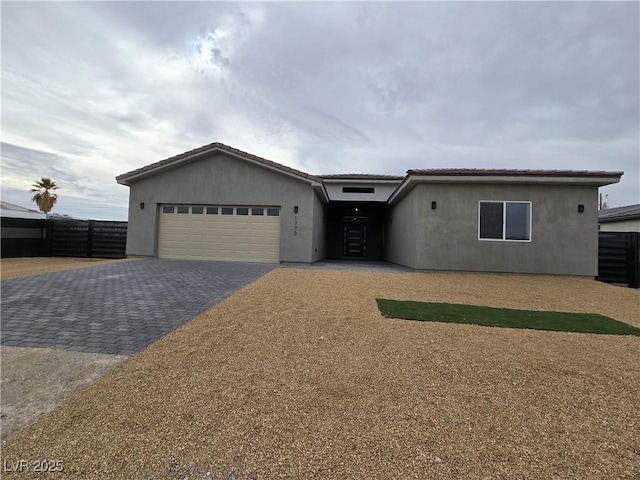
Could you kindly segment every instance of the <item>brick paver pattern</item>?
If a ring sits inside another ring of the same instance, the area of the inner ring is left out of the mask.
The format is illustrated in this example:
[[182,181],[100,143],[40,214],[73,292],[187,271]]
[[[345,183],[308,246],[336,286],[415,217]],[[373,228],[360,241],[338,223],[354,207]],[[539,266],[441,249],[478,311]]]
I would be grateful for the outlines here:
[[85,352],[130,355],[134,354],[238,290],[269,272],[278,265],[223,262],[145,259],[135,261],[115,263],[3,281],[1,283],[1,324],[0,337],[2,345],[28,347],[50,347]]

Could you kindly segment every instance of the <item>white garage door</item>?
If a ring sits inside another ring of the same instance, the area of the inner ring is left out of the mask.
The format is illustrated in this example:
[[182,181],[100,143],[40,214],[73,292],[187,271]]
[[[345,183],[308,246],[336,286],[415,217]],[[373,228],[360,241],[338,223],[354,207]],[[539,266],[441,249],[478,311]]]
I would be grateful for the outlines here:
[[258,206],[253,207],[190,205],[162,205],[160,212],[158,253],[159,258],[192,259],[275,263],[279,262],[280,238],[280,225],[279,208]]

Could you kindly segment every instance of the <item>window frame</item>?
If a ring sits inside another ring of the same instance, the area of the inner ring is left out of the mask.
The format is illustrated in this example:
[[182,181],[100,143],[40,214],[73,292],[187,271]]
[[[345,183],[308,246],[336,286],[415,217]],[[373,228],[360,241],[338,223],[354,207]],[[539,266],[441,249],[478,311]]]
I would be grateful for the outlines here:
[[[533,216],[532,201],[516,200],[478,200],[477,229],[477,236],[479,241],[509,242],[524,243],[532,243],[532,220]],[[529,222],[528,227],[529,239],[510,239],[506,238],[507,218],[507,204],[514,204],[528,204]],[[481,237],[481,207],[482,203],[502,203],[502,238],[485,238]]]

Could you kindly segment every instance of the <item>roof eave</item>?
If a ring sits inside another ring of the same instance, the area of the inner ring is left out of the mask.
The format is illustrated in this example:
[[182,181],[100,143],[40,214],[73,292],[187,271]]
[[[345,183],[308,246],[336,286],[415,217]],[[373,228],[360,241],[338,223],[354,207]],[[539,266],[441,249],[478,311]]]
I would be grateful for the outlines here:
[[141,172],[134,171],[117,176],[116,182],[130,187],[131,183],[156,174],[163,170],[170,170],[178,166],[214,153],[219,152],[250,163],[265,169],[306,182],[312,185],[316,183],[321,183],[321,179],[316,179],[310,176],[310,178],[290,172],[262,162],[240,155],[218,146],[181,158],[175,160]]
[[539,185],[590,185],[599,187],[612,184],[618,183],[623,172],[612,172],[608,175],[577,175],[572,177],[566,176],[538,175],[517,175],[505,176],[501,175],[491,176],[459,175],[429,175],[409,174],[406,178],[390,196],[388,202],[391,205],[395,204],[407,194],[417,183],[446,183],[450,184],[461,183],[488,184],[516,184]]
[[354,184],[400,184],[403,179],[394,180],[388,179],[338,179],[330,178],[332,179],[323,178],[323,183],[334,184],[343,184],[347,183]]
[[312,186],[318,195],[320,199],[323,204],[328,204],[330,200],[327,192],[323,184],[322,183],[314,182]]
[[134,171],[117,176],[116,179],[117,183],[124,185],[130,186],[132,181],[136,181],[155,174],[163,170],[168,170],[174,168],[179,165],[196,159],[216,151],[220,151],[219,147],[212,147],[211,149],[193,154],[185,157],[176,159],[169,163],[165,163],[143,171]]

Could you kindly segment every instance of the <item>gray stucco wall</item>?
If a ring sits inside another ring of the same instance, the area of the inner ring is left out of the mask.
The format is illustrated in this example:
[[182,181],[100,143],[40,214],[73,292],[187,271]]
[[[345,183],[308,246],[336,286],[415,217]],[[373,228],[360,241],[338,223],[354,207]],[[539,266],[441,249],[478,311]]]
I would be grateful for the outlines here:
[[312,257],[313,262],[317,261],[326,257],[326,226],[324,205],[321,202],[317,195],[313,194],[313,234]]
[[[537,273],[597,276],[598,251],[597,186],[505,185],[489,185],[421,184],[416,186],[417,253],[414,268],[421,269]],[[532,219],[531,242],[487,241],[478,239],[478,210],[480,200],[513,201],[532,201]],[[578,213],[578,204],[584,204],[584,213]],[[431,201],[437,201],[437,209],[431,210]]]
[[[157,242],[159,204],[174,204],[260,205],[280,207],[281,230],[280,261],[303,262],[312,262],[314,191],[308,183],[266,169],[222,153],[216,153],[211,156],[185,164],[130,184],[129,219],[127,239],[127,255],[156,256]],[[294,220],[294,208],[298,205],[297,228]],[[139,207],[141,202],[145,203],[144,210]]]
[[414,188],[396,205],[390,208],[385,228],[386,233],[385,244],[385,260],[398,264],[404,265],[415,268],[416,264],[416,221],[417,209],[418,189]]

